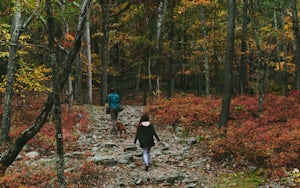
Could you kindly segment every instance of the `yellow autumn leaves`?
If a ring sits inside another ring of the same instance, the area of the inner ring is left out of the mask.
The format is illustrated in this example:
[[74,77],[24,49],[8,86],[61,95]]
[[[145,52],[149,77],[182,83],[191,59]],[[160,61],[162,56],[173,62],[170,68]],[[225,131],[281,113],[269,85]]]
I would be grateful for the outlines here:
[[[51,91],[51,87],[45,84],[50,82],[45,82],[50,79],[51,79],[50,73],[51,69],[46,67],[45,65],[34,67],[29,66],[24,63],[21,63],[16,75],[14,86],[14,92],[18,94],[21,94],[27,92],[49,92]],[[7,78],[3,76],[3,82],[0,82],[0,92],[5,92],[6,82],[7,84]]]

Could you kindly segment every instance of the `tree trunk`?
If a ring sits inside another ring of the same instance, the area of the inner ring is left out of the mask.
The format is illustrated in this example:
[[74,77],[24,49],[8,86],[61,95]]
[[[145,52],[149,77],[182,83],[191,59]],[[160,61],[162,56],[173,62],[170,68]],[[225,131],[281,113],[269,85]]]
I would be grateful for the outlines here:
[[299,32],[298,15],[297,4],[297,0],[291,0],[292,15],[293,25],[294,34],[295,40],[295,63],[297,68],[296,79],[296,89],[299,90],[300,90],[300,36]]
[[142,68],[142,63],[139,63],[138,68],[137,80],[136,85],[136,91],[139,91],[141,79],[141,75],[140,77]]
[[257,19],[256,20],[254,16],[259,10],[258,5],[253,4],[252,3],[250,7],[251,9],[251,15],[253,16],[251,19],[252,30],[253,38],[254,38],[257,50],[257,59],[256,57],[257,63],[257,73],[258,91],[258,116],[259,118],[263,110],[263,104],[264,86],[264,78],[265,72],[263,69],[262,63],[262,59],[260,32],[260,28],[258,24],[259,23]]
[[[72,106],[74,98],[73,86],[72,81],[72,75],[70,72],[68,80],[68,84],[66,88],[65,86],[65,90],[64,92],[66,100],[68,104],[68,109],[69,113],[72,113]],[[66,0],[62,0],[64,1],[59,1],[56,3],[60,6],[61,10],[61,15],[63,30],[63,34],[65,42],[67,42],[66,36],[69,32],[69,25],[68,21],[65,17],[66,4]]]
[[[218,88],[218,92],[220,92],[220,90],[218,86],[218,82],[219,83],[223,80],[221,80],[219,64],[220,60],[219,61],[218,49],[217,40],[213,40],[213,55],[212,59],[213,65],[213,70],[214,76],[212,77],[212,81],[211,83],[212,87],[217,88]],[[215,1],[214,0],[213,17],[213,36],[216,36],[217,34],[217,32],[215,32],[219,29],[218,27],[217,14],[218,8],[217,4],[219,4]]]
[[[206,96],[209,96],[210,94],[210,79],[209,64],[208,59],[207,50],[205,45],[202,46],[204,57],[204,63],[205,81],[205,92]],[[200,6],[200,14],[202,29],[203,36],[204,40],[207,40],[207,35],[206,28],[205,17],[204,6],[202,3]]]
[[147,69],[148,79],[149,89],[150,93],[151,93],[153,89],[152,88],[152,80],[151,75],[152,77],[151,66],[151,59],[148,55],[147,60]]
[[92,104],[93,100],[92,95],[92,66],[91,47],[90,32],[89,17],[88,15],[86,22],[85,34],[86,34],[87,52],[88,69],[88,104]]
[[55,52],[54,39],[54,20],[52,12],[52,7],[51,0],[47,0],[45,4],[47,16],[47,23],[48,27],[47,28],[49,40],[48,38],[48,45],[50,53],[49,55],[50,57],[51,64],[52,70],[53,92],[54,117],[55,119],[56,138],[57,152],[56,167],[59,186],[61,188],[67,187],[66,186],[66,182],[64,172],[64,159],[63,152],[64,154],[63,147],[61,119],[61,109],[60,94],[61,88],[60,90],[59,71],[59,66],[57,61],[57,57]]
[[[157,19],[156,42],[155,46],[156,54],[159,55],[160,55],[162,50],[163,34],[163,29],[165,21],[165,18],[168,0],[161,0],[160,2],[157,10],[158,14]],[[159,58],[155,58],[153,63],[156,68],[156,76],[157,74],[156,81],[156,90],[155,92],[158,97],[160,97],[161,90],[160,85],[160,65]]]
[[242,94],[248,90],[247,77],[247,70],[246,66],[247,62],[247,54],[246,56],[247,50],[247,27],[248,23],[247,19],[247,2],[248,1],[244,0],[243,5],[242,25],[242,35],[241,48],[241,52],[240,71],[240,93]]
[[[277,22],[278,22],[277,17],[275,9],[273,12],[274,18],[274,25],[276,33],[275,36],[276,34],[276,50],[277,62],[279,69],[279,77],[278,81],[279,87],[279,92],[281,95],[282,91],[282,86],[283,80],[281,75],[282,75],[281,63],[280,50],[279,32],[279,30]],[[270,55],[268,56],[271,56],[271,52]]]
[[13,31],[10,42],[10,46],[8,63],[7,68],[7,83],[5,97],[4,107],[4,111],[2,117],[2,118],[1,140],[0,138],[1,143],[9,142],[10,138],[9,135],[11,124],[11,116],[12,102],[13,88],[15,76],[15,68],[16,68],[18,41],[22,31],[21,1],[20,0],[16,0],[15,3],[15,11],[13,23],[14,27],[13,26]]
[[[257,77],[258,83],[258,91],[259,95],[258,102],[258,116],[259,118],[263,110],[263,98],[264,90],[263,92],[264,81],[264,77],[265,73],[262,66],[261,58],[261,54],[260,39],[259,35],[256,35],[255,37],[257,49],[258,56],[257,59],[257,69],[258,73]],[[259,33],[260,33],[260,31],[256,31]]]
[[14,81],[15,77],[15,73],[17,57],[18,44],[19,38],[23,31],[32,20],[36,14],[37,10],[35,10],[33,14],[22,24],[21,7],[21,2],[20,0],[16,0],[15,3],[15,9],[16,11],[14,17],[13,24],[13,31],[10,42],[10,46],[8,63],[7,68],[7,82],[5,95],[4,100],[5,98],[4,107],[4,111],[2,115],[2,121],[1,119],[2,124],[1,128],[0,143],[4,143],[9,141],[10,139],[9,135],[10,131],[11,121],[11,116],[13,89]]
[[284,56],[284,78],[285,82],[284,80],[285,90],[285,96],[287,96],[289,91],[288,84],[288,76],[287,59],[287,49],[285,39],[284,25],[285,26],[283,10],[281,9],[280,8],[281,18],[281,22],[282,26],[281,30],[282,34],[282,40]]
[[101,85],[101,97],[100,104],[103,105],[105,104],[106,98],[108,91],[108,75],[107,71],[108,61],[108,48],[109,32],[108,28],[109,22],[108,18],[109,12],[109,2],[111,1],[104,0],[100,0],[100,2],[102,9],[102,32],[103,36],[101,38],[101,46],[100,50],[101,62],[101,70],[102,74]]
[[232,65],[234,53],[234,40],[235,20],[235,0],[228,0],[228,16],[227,37],[226,45],[225,64],[225,78],[223,94],[222,99],[222,106],[219,123],[219,129],[223,126],[227,126],[228,121],[230,112],[231,91],[232,89]]
[[174,94],[175,75],[174,55],[175,48],[174,45],[174,34],[175,30],[174,21],[174,10],[176,2],[175,1],[171,1],[170,14],[170,23],[169,40],[169,82],[168,97],[172,97]]
[[80,55],[78,54],[75,61],[75,75],[74,92],[74,98],[77,102],[79,104],[83,104],[82,91],[83,93],[82,88],[82,62],[80,58]]
[[[0,159],[0,177],[3,176],[6,170],[14,161],[26,143],[40,131],[47,119],[49,113],[52,109],[53,105],[53,95],[54,94],[50,93],[47,100],[44,105],[39,115],[33,124],[22,133],[16,138],[15,143],[10,146],[7,151],[3,152]],[[81,42],[82,36],[84,32],[84,27],[86,16],[87,10],[90,4],[91,0],[85,0],[82,5],[81,11],[79,19],[75,38],[74,45],[68,54],[66,61],[62,69],[62,72],[59,77],[60,83],[60,90],[67,83],[68,76],[71,71],[72,64],[77,56],[78,53],[81,47]]]

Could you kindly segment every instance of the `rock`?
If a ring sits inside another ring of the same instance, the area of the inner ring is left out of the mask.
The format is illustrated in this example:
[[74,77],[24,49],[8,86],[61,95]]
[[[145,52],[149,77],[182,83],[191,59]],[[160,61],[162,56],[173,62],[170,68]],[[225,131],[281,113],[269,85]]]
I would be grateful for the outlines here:
[[83,158],[85,156],[85,152],[81,152],[77,151],[79,152],[74,152],[65,154],[65,157],[72,158]]
[[118,163],[123,164],[127,164],[134,161],[134,159],[132,155],[133,154],[127,154],[125,155],[121,155],[118,161]]
[[143,180],[141,179],[139,179],[135,181],[135,185],[141,185],[143,182]]
[[187,140],[188,145],[193,145],[197,143],[196,137],[195,139],[194,137]]
[[109,155],[111,156],[109,156],[101,154],[97,154],[94,156],[89,158],[89,160],[95,162],[97,164],[101,164],[107,166],[113,166],[117,164],[117,161],[114,156]]
[[137,146],[133,144],[132,144],[128,146],[126,146],[125,145],[124,152],[131,151],[136,151],[137,150]]
[[32,151],[27,153],[26,152],[25,156],[31,159],[34,159],[38,157],[39,156],[40,156],[39,152],[35,151]]
[[113,142],[105,142],[101,144],[105,147],[111,148],[114,147],[117,147],[117,144]]

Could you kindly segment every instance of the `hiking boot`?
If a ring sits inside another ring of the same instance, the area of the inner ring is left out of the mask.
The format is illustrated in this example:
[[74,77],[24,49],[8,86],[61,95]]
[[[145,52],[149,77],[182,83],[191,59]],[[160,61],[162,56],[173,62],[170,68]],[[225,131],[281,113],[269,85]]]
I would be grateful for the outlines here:
[[115,130],[111,130],[110,133],[114,135],[117,135],[117,131]]
[[148,171],[149,169],[149,165],[146,165],[145,167],[145,171]]

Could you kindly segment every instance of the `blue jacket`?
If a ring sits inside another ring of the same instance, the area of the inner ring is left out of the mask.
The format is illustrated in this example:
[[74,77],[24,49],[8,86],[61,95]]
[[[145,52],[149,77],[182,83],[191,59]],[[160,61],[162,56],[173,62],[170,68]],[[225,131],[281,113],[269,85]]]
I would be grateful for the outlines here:
[[120,96],[116,93],[112,93],[108,95],[108,102],[111,109],[119,109],[120,107]]

